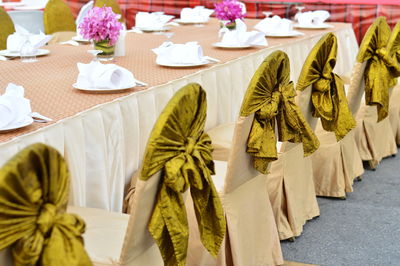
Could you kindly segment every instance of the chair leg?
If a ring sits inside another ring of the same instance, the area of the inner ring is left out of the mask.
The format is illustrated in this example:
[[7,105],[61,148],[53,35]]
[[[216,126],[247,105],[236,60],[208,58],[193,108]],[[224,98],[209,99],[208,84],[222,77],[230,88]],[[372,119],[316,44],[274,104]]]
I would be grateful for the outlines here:
[[343,197],[339,197],[339,199],[344,200],[346,200],[346,196],[341,196]]
[[287,239],[289,242],[295,242],[295,237],[294,236]]
[[359,176],[355,178],[355,181],[360,182],[362,181],[362,176]]

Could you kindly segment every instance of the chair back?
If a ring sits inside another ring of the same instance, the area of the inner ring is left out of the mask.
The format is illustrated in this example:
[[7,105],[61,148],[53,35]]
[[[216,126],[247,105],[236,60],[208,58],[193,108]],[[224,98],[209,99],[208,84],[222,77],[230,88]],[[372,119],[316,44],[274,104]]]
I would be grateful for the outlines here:
[[353,73],[354,77],[351,78],[350,85],[347,98],[354,116],[356,116],[360,108],[362,96],[365,94],[365,104],[376,106],[378,115],[378,122],[387,117],[389,106],[389,96],[394,85],[395,79],[400,73],[400,68],[396,62],[390,54],[390,49],[387,48],[390,36],[390,29],[384,17],[378,17],[369,28],[362,41],[357,57],[357,61],[353,68]]
[[[28,146],[7,162],[0,170],[0,245],[2,265],[70,265],[91,265],[91,261],[84,249],[82,234],[85,230],[85,223],[76,214],[66,214],[70,181],[67,166],[61,155],[55,149],[39,143]],[[12,254],[13,264],[9,260],[4,263],[4,258],[10,258]]]
[[65,31],[76,31],[75,20],[71,11],[68,5],[64,1],[60,0],[49,0],[46,5],[43,16],[44,29],[46,34],[51,34],[56,32]]
[[[327,33],[322,37],[312,49],[305,61],[297,82],[296,88],[300,93],[301,101],[300,105],[304,110],[309,123],[315,128],[317,118],[321,120],[322,127],[327,131],[334,132],[338,141],[342,139],[346,134],[354,128],[356,124],[348,105],[344,88],[344,84],[340,77],[333,72],[336,63],[337,49],[337,41],[336,36],[332,33]],[[301,95],[306,89],[311,91],[311,95],[308,91],[305,96]]]
[[106,7],[111,7],[113,12],[116,14],[117,14],[121,15],[121,18],[119,20],[122,24],[124,21],[123,16],[122,18],[122,12],[118,3],[116,0],[95,0],[94,5],[94,6],[99,7],[108,6]]
[[8,36],[15,32],[15,30],[13,22],[11,18],[7,13],[1,6],[0,9],[0,26],[1,24],[0,31],[0,50],[3,50],[7,48],[7,40]]
[[165,107],[154,126],[146,147],[144,159],[130,208],[132,211],[121,256],[121,263],[129,265],[145,265],[146,261],[142,257],[153,254],[155,243],[159,246],[165,265],[185,265],[188,243],[188,225],[183,194],[189,187],[195,210],[202,242],[205,247],[212,255],[216,256],[225,234],[226,224],[220,199],[210,176],[214,173],[214,166],[211,155],[212,151],[211,140],[204,131],[206,116],[206,93],[198,84],[188,84],[178,91]]
[[253,77],[246,92],[242,105],[239,118],[235,128],[232,146],[233,147],[228,160],[228,170],[224,189],[225,193],[232,191],[258,174],[250,167],[251,161],[255,169],[262,173],[268,173],[269,163],[278,158],[276,146],[277,141],[297,143],[303,142],[305,153],[307,156],[317,149],[319,143],[308,124],[306,122],[299,109],[294,102],[295,93],[292,82],[290,82],[290,69],[289,60],[286,54],[281,51],[276,51],[268,56],[259,67]]

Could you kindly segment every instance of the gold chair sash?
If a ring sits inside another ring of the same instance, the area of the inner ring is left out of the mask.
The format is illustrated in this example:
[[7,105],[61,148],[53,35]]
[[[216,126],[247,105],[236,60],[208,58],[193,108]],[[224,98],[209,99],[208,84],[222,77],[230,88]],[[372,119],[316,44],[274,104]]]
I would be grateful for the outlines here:
[[49,0],[46,5],[43,16],[44,29],[46,34],[51,34],[56,32],[69,31],[76,31],[75,20],[71,11],[68,5],[61,0]]
[[290,69],[289,60],[286,54],[281,51],[275,51],[266,58],[255,73],[246,92],[240,112],[241,116],[247,116],[255,112],[254,119],[248,139],[247,146],[247,151],[253,158],[253,164],[256,169],[262,173],[267,173],[268,163],[278,159],[276,147],[277,140],[275,134],[275,120],[277,121],[279,141],[287,141],[295,143],[302,142],[305,156],[312,154],[319,146],[319,142],[294,100],[295,92],[292,81],[290,83]]
[[320,117],[323,128],[328,131],[334,132],[338,141],[342,139],[345,135],[355,127],[356,123],[349,108],[345,93],[343,81],[333,71],[336,63],[337,49],[337,39],[335,35],[331,33],[326,33],[314,47],[307,58],[304,64],[295,89],[302,91],[312,84],[312,93],[313,117]]
[[75,215],[65,213],[68,201],[69,183],[69,175],[66,163],[60,154],[54,149],[43,144],[34,144],[21,151],[0,169],[0,250],[10,246],[15,265],[59,265],[63,266],[78,265],[92,265],[83,245],[82,235],[85,230],[85,222]]
[[95,0],[94,6],[99,7],[108,6],[106,7],[111,7],[113,12],[116,14],[117,14],[121,15],[121,18],[118,20],[123,23],[124,21],[123,16],[122,18],[122,12],[117,1],[113,0]]
[[[400,61],[400,22],[397,22],[391,33],[387,46],[387,51],[389,51],[389,56],[392,57],[395,62],[395,64],[399,65]],[[397,83],[397,77],[394,77],[390,86],[390,87],[394,87]]]
[[384,17],[378,17],[369,28],[362,41],[357,57],[357,61],[361,63],[367,61],[367,62],[364,74],[365,84],[365,100],[367,105],[376,105],[378,113],[378,122],[387,117],[389,105],[389,88],[392,87],[394,78],[400,75],[400,68],[390,55],[386,47],[390,37],[390,29]]
[[15,32],[15,30],[14,25],[12,20],[5,10],[1,7],[0,8],[0,26],[1,24],[0,31],[0,50],[3,50],[7,48],[7,39],[9,35]]
[[206,115],[206,93],[198,84],[189,84],[177,92],[164,109],[154,127],[148,142],[141,172],[141,179],[146,180],[158,171],[163,170],[163,179],[159,190],[156,204],[149,225],[149,230],[160,249],[165,265],[185,265],[188,243],[188,225],[184,202],[182,195],[189,187],[197,219],[202,242],[205,247],[213,256],[217,256],[220,247],[225,234],[226,226],[223,209],[217,192],[210,176],[214,173],[214,164],[212,158],[212,151],[211,140],[204,130]]

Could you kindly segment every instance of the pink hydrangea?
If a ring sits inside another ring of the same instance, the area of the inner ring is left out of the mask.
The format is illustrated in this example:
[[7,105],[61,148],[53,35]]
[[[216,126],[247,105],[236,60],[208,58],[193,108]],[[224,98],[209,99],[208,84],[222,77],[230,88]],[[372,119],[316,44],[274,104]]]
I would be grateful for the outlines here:
[[234,21],[236,20],[234,19],[240,19],[244,18],[244,15],[241,4],[236,0],[224,0],[220,2],[215,4],[214,3],[216,17],[221,20]]
[[101,41],[108,40],[110,45],[115,45],[118,39],[122,25],[118,20],[118,15],[113,12],[111,7],[95,7],[90,10],[84,18],[82,23],[77,27],[80,29],[80,33],[84,38],[96,41],[97,42]]

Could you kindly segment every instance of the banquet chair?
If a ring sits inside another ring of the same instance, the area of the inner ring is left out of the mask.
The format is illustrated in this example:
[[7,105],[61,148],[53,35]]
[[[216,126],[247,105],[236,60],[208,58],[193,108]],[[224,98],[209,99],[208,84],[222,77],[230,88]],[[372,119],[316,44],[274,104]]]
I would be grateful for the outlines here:
[[375,169],[382,159],[388,156],[396,154],[397,149],[395,140],[388,116],[389,104],[389,99],[394,83],[394,75],[397,71],[394,62],[387,52],[386,48],[390,35],[390,29],[384,17],[378,17],[369,28],[362,41],[353,69],[347,95],[350,108],[357,121],[357,125],[354,131],[355,138],[361,159],[368,162],[371,169]]
[[1,24],[0,33],[0,50],[3,50],[7,48],[7,40],[8,36],[15,32],[15,30],[13,22],[11,18],[7,13],[1,6],[0,9],[0,26]]
[[163,259],[165,265],[185,265],[188,242],[188,224],[185,209],[185,202],[189,193],[184,193],[190,186],[190,193],[196,213],[203,242],[209,252],[216,255],[224,238],[226,227],[222,205],[211,179],[211,175],[214,171],[214,166],[211,155],[211,143],[209,137],[204,132],[204,127],[206,115],[206,93],[198,84],[188,84],[179,90],[172,98],[163,110],[154,126],[148,141],[142,165],[135,186],[135,193],[131,194],[127,207],[130,211],[130,215],[121,213],[111,213],[105,210],[74,207],[69,208],[70,212],[77,213],[84,218],[87,224],[87,231],[84,236],[86,247],[90,256],[95,264],[130,265],[163,265]]
[[[245,150],[245,146],[253,116],[239,118],[235,133],[235,154],[227,166],[226,162],[216,162],[216,173],[212,178],[221,199],[225,214],[227,232],[222,242],[219,253],[208,252],[204,244],[203,238],[198,229],[198,222],[205,223],[197,219],[196,206],[192,204],[194,197],[188,198],[186,203],[189,225],[189,244],[187,265],[275,265],[283,263],[279,239],[274,218],[267,194],[265,175],[260,175],[252,166],[250,158]],[[127,202],[132,201],[132,191],[137,190],[136,181],[134,177],[127,198]],[[201,128],[204,127],[206,109],[204,101],[204,108],[196,114],[202,122]],[[205,133],[207,142],[211,143],[208,137]],[[199,102],[194,100],[187,104]],[[184,107],[186,109],[185,105],[180,104],[180,108]],[[192,193],[193,186],[190,187]]]
[[94,6],[99,7],[108,6],[106,7],[111,7],[113,12],[117,14],[121,15],[121,18],[118,20],[122,23],[125,23],[124,19],[122,15],[122,12],[118,3],[116,0],[94,0]]
[[[395,87],[393,89],[389,102],[389,120],[392,127],[394,137],[397,145],[400,145],[400,85],[398,84],[398,80],[394,80]],[[400,63],[400,22],[398,22],[393,29],[387,46],[387,51],[389,52],[389,56],[391,56],[397,65]]]
[[85,230],[85,223],[80,217],[66,212],[69,194],[70,178],[66,163],[61,155],[53,148],[41,143],[36,143],[25,148],[7,162],[0,170],[0,265],[4,266],[17,265],[58,265],[62,266],[75,265],[92,265],[90,259],[85,250],[82,235]]
[[60,0],[49,0],[46,5],[44,10],[43,17],[44,29],[46,34],[53,34],[61,32],[76,32],[76,27],[74,18],[72,13],[68,5],[64,1]]
[[319,196],[336,197],[346,199],[346,192],[352,192],[353,179],[360,177],[364,170],[362,162],[357,148],[352,130],[357,125],[349,108],[343,82],[339,76],[333,72],[336,63],[337,49],[337,39],[335,35],[331,33],[326,33],[313,48],[306,59],[298,79],[296,87],[297,91],[311,90],[311,98],[312,114],[311,120],[318,120],[317,122],[307,121],[311,124],[316,124],[316,134],[320,142],[320,147],[312,156],[313,175],[316,195]]
[[[263,100],[264,107],[259,111],[260,115],[255,118],[253,128],[261,134],[265,129],[264,135],[255,139],[256,133],[249,134],[248,144],[255,147],[248,147],[249,152],[258,151],[260,155],[255,155],[254,166],[262,173],[266,174],[268,195],[273,209],[280,239],[293,239],[301,234],[303,226],[307,220],[319,215],[319,209],[316,199],[313,181],[311,159],[307,156],[312,154],[319,146],[318,140],[305,120],[294,100],[295,93],[292,82],[289,82],[290,76],[290,68],[288,56],[281,51],[276,51],[268,56],[262,63],[251,80],[248,90],[257,90],[252,99],[255,103],[246,103],[246,97],[243,101],[241,115],[243,116],[243,106],[260,104],[258,101]],[[227,160],[234,147],[232,142],[233,128],[231,124],[219,126],[208,131],[213,143],[215,160]],[[276,147],[277,143],[275,134],[278,134],[279,141],[283,142],[280,147]],[[268,175],[266,169],[266,162],[271,163],[271,168]],[[256,156],[261,156],[266,158],[261,165]]]

